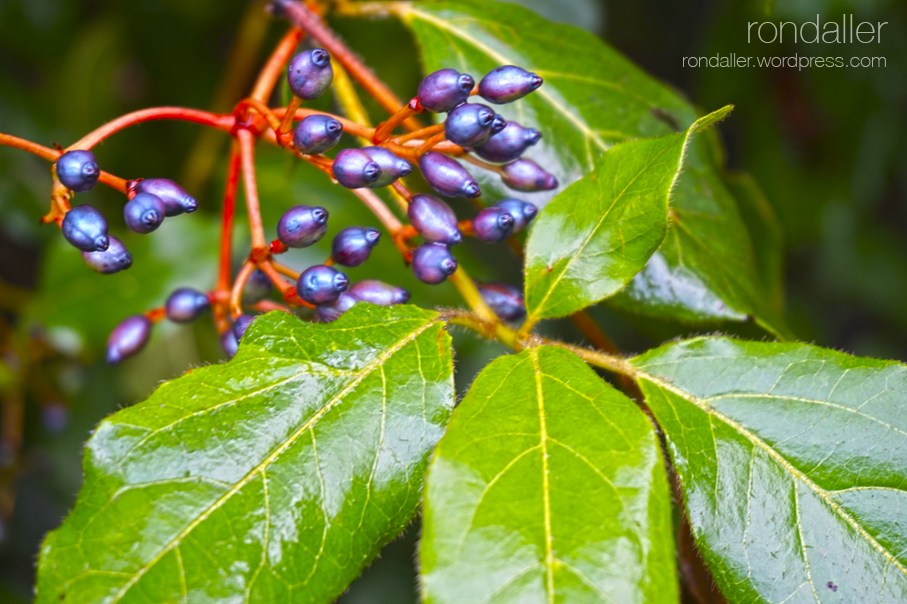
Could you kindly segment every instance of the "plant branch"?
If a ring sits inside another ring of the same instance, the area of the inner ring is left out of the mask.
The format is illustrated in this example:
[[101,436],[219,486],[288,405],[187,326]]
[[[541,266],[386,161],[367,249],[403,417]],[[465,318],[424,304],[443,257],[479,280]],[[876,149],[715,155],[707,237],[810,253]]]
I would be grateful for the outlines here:
[[248,130],[243,129],[237,132],[237,137],[239,142],[244,186],[253,250],[267,249],[268,245],[265,238],[260,209],[256,179],[254,157],[255,136]]
[[126,114],[107,123],[98,128],[67,148],[67,150],[79,149],[84,150],[89,150],[110,136],[130,126],[149,121],[162,120],[178,120],[201,124],[219,129],[225,132],[230,132],[235,125],[235,117],[230,114],[217,114],[201,110],[178,107],[155,107],[141,110]]
[[[222,214],[219,275],[216,291],[224,293],[229,292],[231,284],[232,266],[232,242],[235,213],[235,205],[241,166],[241,155],[238,141],[234,140],[229,158]],[[229,326],[225,305],[214,299],[214,319],[219,332],[225,331]]]
[[250,95],[251,98],[265,103],[269,100],[275,86],[281,75],[284,68],[289,61],[303,36],[304,32],[293,26],[283,37],[260,72]]

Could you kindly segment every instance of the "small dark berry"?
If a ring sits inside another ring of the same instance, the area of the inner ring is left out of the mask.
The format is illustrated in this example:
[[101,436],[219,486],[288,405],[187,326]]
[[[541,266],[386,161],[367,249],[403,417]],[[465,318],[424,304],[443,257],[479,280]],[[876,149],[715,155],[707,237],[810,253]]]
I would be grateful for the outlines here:
[[474,79],[467,74],[461,74],[453,69],[448,68],[436,71],[424,78],[419,85],[417,95],[420,103],[424,108],[434,112],[447,112],[467,100],[475,83]]
[[100,175],[100,168],[93,153],[85,150],[75,150],[64,153],[56,161],[56,173],[61,183],[69,189],[76,192],[85,192],[94,188]]
[[508,122],[501,114],[496,114],[491,128],[491,134],[494,135],[500,133],[506,126]]
[[198,207],[198,201],[172,180],[161,178],[151,178],[140,181],[135,187],[136,193],[148,193],[158,197],[165,203],[165,216],[170,217],[185,213],[194,212]]
[[305,270],[300,276],[297,282],[297,293],[302,299],[311,304],[319,305],[334,302],[347,289],[349,282],[347,276],[328,266],[322,265],[316,265]]
[[347,293],[341,293],[339,297],[334,302],[317,305],[315,311],[318,318],[321,322],[326,323],[332,322],[338,319],[342,314],[348,310],[359,301],[357,298]]
[[449,245],[455,245],[461,243],[462,235],[459,229],[457,218],[453,210],[442,200],[432,195],[426,194],[417,194],[411,198],[408,208],[408,218],[415,229],[426,241],[442,243]]
[[430,284],[438,284],[444,281],[457,270],[458,262],[451,254],[448,246],[438,243],[427,243],[418,247],[413,251],[412,266],[414,276],[421,281]]
[[343,266],[352,267],[359,266],[367,260],[372,250],[377,244],[380,238],[380,233],[377,229],[362,227],[349,227],[340,231],[334,238],[332,244],[332,257],[335,263]]
[[397,304],[405,304],[410,298],[410,292],[405,289],[387,284],[377,280],[364,280],[356,283],[349,288],[348,294],[353,296],[358,300],[382,306],[389,306]]
[[541,132],[532,128],[526,128],[515,122],[508,122],[502,131],[493,135],[485,144],[475,147],[474,151],[481,157],[489,161],[501,163],[511,162],[521,157],[528,147],[536,144],[541,138]]
[[235,321],[233,327],[233,333],[237,342],[241,341],[244,334],[252,322],[254,317],[242,313]]
[[540,87],[543,82],[541,77],[516,66],[506,65],[495,69],[485,75],[479,84],[479,94],[488,101],[497,104],[509,103],[525,96]]
[[115,365],[140,351],[147,343],[150,337],[153,323],[147,316],[141,314],[131,316],[122,321],[112,332],[107,342],[106,359],[109,365]]
[[478,197],[481,193],[480,187],[470,174],[456,160],[437,152],[427,152],[419,160],[419,165],[425,179],[437,192],[450,197]]
[[162,199],[149,193],[139,193],[124,205],[124,218],[127,226],[136,233],[145,234],[152,232],[160,226],[165,218],[166,208]]
[[253,304],[260,301],[269,295],[273,289],[273,283],[263,270],[256,268],[251,274],[243,290],[243,301],[249,304]]
[[500,283],[477,283],[478,290],[485,301],[498,317],[505,321],[516,321],[525,316],[526,312],[524,299],[521,290],[511,285]]
[[324,115],[309,115],[299,122],[295,129],[293,141],[294,145],[298,151],[304,154],[320,154],[334,147],[339,141],[343,132],[343,126],[338,120]]
[[487,142],[491,136],[496,114],[493,110],[484,105],[478,104],[463,103],[449,112],[445,121],[445,133],[447,138],[454,143],[464,147],[473,147]]
[[103,251],[107,249],[109,244],[108,226],[106,220],[100,212],[91,206],[87,205],[80,205],[69,210],[64,217],[61,226],[64,237],[71,244],[78,249],[86,252]]
[[317,48],[297,54],[289,63],[287,79],[288,85],[295,95],[305,100],[312,100],[321,96],[330,85],[333,77],[333,72],[329,54],[325,49]]
[[534,219],[538,212],[537,207],[531,203],[516,199],[503,199],[494,205],[509,212],[514,219],[514,233],[520,232]]
[[284,213],[277,224],[277,234],[280,241],[291,248],[302,248],[307,247],[317,242],[323,237],[327,230],[328,211],[322,207],[312,207],[305,205],[299,205],[291,208]]
[[502,167],[502,179],[507,186],[513,189],[526,192],[549,190],[556,188],[558,184],[556,177],[546,171],[533,161],[528,159],[519,159],[513,162],[506,164]]
[[514,231],[515,221],[512,215],[506,210],[502,208],[493,206],[481,210],[473,221],[473,227],[476,237],[480,240],[487,243],[496,243],[507,239]]
[[167,318],[174,322],[183,323],[193,321],[210,307],[210,302],[207,295],[197,290],[190,288],[181,288],[174,291],[169,297],[165,306]]
[[391,184],[398,179],[409,175],[413,169],[413,165],[408,161],[399,157],[384,147],[373,146],[361,148],[381,169],[381,175],[368,187],[373,188],[383,187]]
[[335,158],[332,167],[334,177],[343,186],[352,189],[368,187],[377,181],[382,176],[382,171],[378,163],[372,160],[369,154],[360,149],[351,148],[340,151]]
[[220,341],[222,348],[228,357],[231,358],[235,355],[238,349],[238,342],[232,328],[223,332],[220,336]]
[[111,235],[109,238],[109,246],[105,251],[87,252],[83,251],[82,256],[87,265],[94,270],[103,274],[112,274],[129,268],[132,264],[133,259],[126,248],[119,239]]

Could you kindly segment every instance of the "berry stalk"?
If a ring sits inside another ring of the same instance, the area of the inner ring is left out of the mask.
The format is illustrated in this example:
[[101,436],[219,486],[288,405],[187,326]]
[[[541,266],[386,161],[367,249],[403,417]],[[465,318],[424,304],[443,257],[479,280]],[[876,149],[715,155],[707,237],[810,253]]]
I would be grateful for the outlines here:
[[105,124],[88,134],[66,149],[69,150],[89,150],[110,136],[128,127],[145,122],[159,120],[180,120],[199,124],[216,128],[228,133],[234,128],[236,120],[232,114],[223,115],[201,110],[179,107],[157,107],[137,111],[124,115]]

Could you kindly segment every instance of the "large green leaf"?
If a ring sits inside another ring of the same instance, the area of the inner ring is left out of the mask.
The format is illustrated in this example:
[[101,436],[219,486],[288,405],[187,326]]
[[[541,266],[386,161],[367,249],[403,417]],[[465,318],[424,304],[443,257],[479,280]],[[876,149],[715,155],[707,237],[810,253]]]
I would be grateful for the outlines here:
[[557,347],[541,347],[498,358],[482,371],[455,412],[447,433],[438,446],[429,472],[420,553],[424,601],[435,603],[473,603],[620,602],[677,603],[669,490],[658,440],[646,416],[626,397],[604,382],[573,353]]
[[232,362],[199,369],[161,386],[148,400],[104,420],[88,443],[84,461],[85,482],[73,512],[42,546],[38,572],[38,602],[331,602],[378,552],[379,548],[408,524],[420,502],[422,478],[430,453],[443,431],[453,405],[452,357],[449,339],[437,314],[406,305],[388,309],[359,304],[336,322],[328,325],[305,324],[285,313],[271,313],[255,320]]
[[808,345],[745,342],[724,338],[704,338],[668,345],[633,360],[647,402],[664,430],[684,492],[684,502],[698,544],[723,594],[730,602],[907,602],[907,404],[907,367],[899,363],[856,357]]
[[684,133],[627,142],[614,146],[601,157],[594,170],[552,200],[536,218],[526,246],[525,284],[527,309],[530,321],[571,314],[614,294],[623,287],[641,270],[663,240],[668,226],[670,193],[679,176],[685,150],[692,134],[725,117],[733,109],[728,106],[699,120]]

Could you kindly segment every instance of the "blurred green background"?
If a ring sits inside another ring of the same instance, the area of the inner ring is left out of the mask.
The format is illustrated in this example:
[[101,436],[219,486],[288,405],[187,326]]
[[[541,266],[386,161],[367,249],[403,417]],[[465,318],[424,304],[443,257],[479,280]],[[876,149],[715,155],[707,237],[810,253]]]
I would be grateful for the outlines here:
[[[778,214],[787,242],[787,319],[800,339],[857,354],[907,360],[907,88],[907,3],[895,0],[778,0],[773,20],[834,19],[853,12],[856,20],[888,21],[881,44],[827,46],[746,44],[746,21],[765,20],[762,2],[702,0],[520,0],[542,16],[596,32],[659,79],[673,86],[704,111],[735,103],[736,111],[721,127],[730,167],[752,172]],[[223,188],[226,136],[202,134],[197,126],[159,121],[129,129],[95,149],[103,168],[123,177],[160,176],[178,179],[200,198],[203,210],[168,222],[152,237],[122,236],[136,259],[131,271],[104,278],[88,271],[54,228],[37,226],[47,207],[50,180],[47,163],[19,151],[0,147],[0,460],[0,602],[29,601],[39,540],[65,516],[80,485],[81,445],[102,416],[146,397],[158,382],[181,374],[188,367],[222,358],[213,329],[207,320],[189,327],[161,324],[148,350],[118,368],[109,370],[100,359],[107,334],[122,317],[161,303],[179,285],[211,286],[215,272],[218,209]],[[102,123],[130,110],[157,105],[180,105],[228,111],[251,82],[263,58],[285,27],[263,14],[263,2],[244,0],[0,0],[0,130],[42,143],[67,145]],[[298,203],[322,204],[331,211],[332,225],[375,224],[353,197],[284,154],[262,148],[259,157],[259,176],[265,223],[271,230],[284,209]],[[413,95],[420,76],[416,49],[407,31],[396,22],[338,20],[331,23],[405,99]],[[414,525],[353,585],[344,603],[402,603],[415,600],[414,555],[419,526]],[[870,69],[684,69],[683,56],[824,54],[885,57],[888,66]],[[697,330],[596,309],[595,313],[623,350],[637,351]],[[392,246],[384,244],[366,267],[350,271],[353,280],[376,274],[412,289],[416,303],[431,306],[457,303],[451,286],[421,287],[402,266]],[[504,350],[459,333],[457,380],[461,393],[486,361]],[[459,258],[476,277],[518,282],[519,261],[505,254],[491,260],[474,249]],[[122,197],[102,186],[80,198],[113,217],[120,213]],[[288,263],[301,268],[326,257],[328,241],[293,255]],[[553,323],[545,329],[574,342],[580,338],[566,323]],[[758,338],[764,335],[751,326],[720,325],[721,330]],[[246,249],[243,224],[238,225],[237,250]]]

